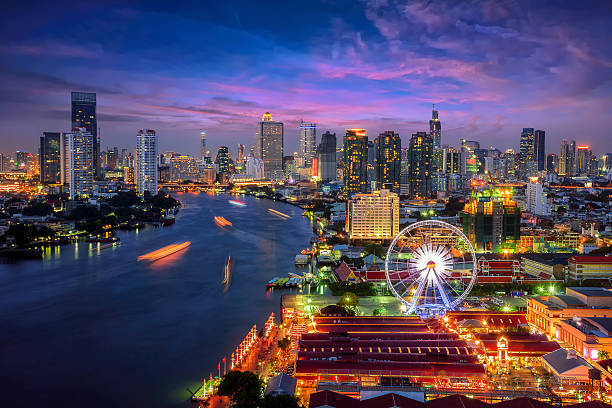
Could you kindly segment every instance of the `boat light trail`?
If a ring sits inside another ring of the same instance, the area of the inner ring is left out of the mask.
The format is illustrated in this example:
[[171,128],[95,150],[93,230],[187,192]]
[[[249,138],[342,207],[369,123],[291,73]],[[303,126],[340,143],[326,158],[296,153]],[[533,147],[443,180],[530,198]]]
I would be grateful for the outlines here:
[[221,227],[230,226],[234,225],[229,221],[227,220],[223,217],[215,216],[214,219],[215,223]]
[[179,244],[172,244],[164,247],[152,252],[142,255],[138,257],[138,261],[147,260],[154,261],[170,255],[190,246],[191,242],[187,241]]
[[269,208],[268,211],[271,214],[281,218],[287,219],[291,218],[290,216],[286,214],[276,210]]
[[236,206],[242,207],[246,207],[246,203],[238,200],[228,200],[229,203]]

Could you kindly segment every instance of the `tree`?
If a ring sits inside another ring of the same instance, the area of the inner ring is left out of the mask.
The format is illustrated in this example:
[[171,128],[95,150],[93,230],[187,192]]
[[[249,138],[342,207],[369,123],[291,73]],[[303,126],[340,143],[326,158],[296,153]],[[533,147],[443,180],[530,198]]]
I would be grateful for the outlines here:
[[364,253],[367,254],[374,254],[376,257],[384,259],[386,254],[386,252],[384,248],[381,244],[375,243],[372,242],[367,244],[364,249]]
[[275,396],[269,395],[263,398],[259,407],[262,408],[301,408],[298,398],[294,396],[285,394]]
[[345,292],[344,294],[338,302],[337,304],[340,306],[356,306],[359,304],[359,300],[356,294],[351,292]]
[[284,352],[288,351],[289,346],[291,345],[291,341],[290,338],[286,337],[282,339],[277,341],[277,345],[279,349],[280,349]]
[[28,207],[24,208],[23,213],[24,216],[44,216],[49,215],[53,213],[53,208],[49,204],[45,203],[33,203]]
[[230,398],[232,402],[232,406],[236,408],[257,408],[261,400],[263,385],[258,376],[251,372],[231,371],[223,376],[216,394],[222,396],[226,396]]
[[610,358],[609,353],[608,351],[603,350],[599,350],[598,353],[598,360],[603,360],[608,359]]

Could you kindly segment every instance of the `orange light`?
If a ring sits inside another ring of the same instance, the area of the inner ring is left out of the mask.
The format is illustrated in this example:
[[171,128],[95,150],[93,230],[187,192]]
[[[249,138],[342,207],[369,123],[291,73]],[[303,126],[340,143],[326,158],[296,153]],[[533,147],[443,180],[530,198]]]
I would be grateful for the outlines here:
[[192,243],[189,240],[180,244],[174,244],[166,246],[157,250],[138,257],[138,261],[143,260],[148,260],[153,261],[164,257],[170,255],[187,247]]

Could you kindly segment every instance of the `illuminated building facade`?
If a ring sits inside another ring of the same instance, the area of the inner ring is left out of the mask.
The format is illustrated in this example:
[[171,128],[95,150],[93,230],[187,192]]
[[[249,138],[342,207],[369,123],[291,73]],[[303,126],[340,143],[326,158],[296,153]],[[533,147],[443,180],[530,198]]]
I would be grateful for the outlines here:
[[96,107],[96,93],[84,92],[71,92],[71,129],[83,128],[92,135],[94,140],[93,149],[93,154],[95,177],[100,177],[100,165],[99,161],[100,151],[100,142],[98,133]]
[[475,151],[480,148],[480,143],[476,141],[471,141],[463,139],[461,141],[461,149],[460,156],[461,160],[460,167],[460,173],[467,176],[470,178],[479,172],[480,163],[477,156],[476,157]]
[[397,194],[401,193],[400,192],[401,152],[401,140],[400,135],[392,131],[386,131],[378,136],[374,142],[376,154],[376,178],[377,184],[380,188],[389,190]]
[[57,132],[44,132],[40,139],[40,153],[39,157],[40,163],[40,179],[42,184],[59,184],[61,179],[61,153],[60,149],[61,141],[61,133]]
[[460,153],[456,149],[452,148],[444,148],[443,151],[443,159],[442,172],[445,174],[455,174],[459,173],[460,169]]
[[513,201],[511,192],[507,190],[487,190],[489,191],[473,192],[471,200],[467,202],[464,209],[461,213],[463,231],[477,251],[501,251],[502,247],[513,246],[520,240],[520,218],[521,212],[515,201]]
[[581,281],[591,279],[602,279],[607,281],[612,275],[612,257],[602,256],[574,256],[568,260],[568,278],[571,280]]
[[309,123],[302,121],[300,123],[299,147],[298,151],[300,157],[304,159],[304,163],[305,167],[312,167],[312,161],[316,154],[316,123]]
[[135,180],[134,172],[134,168],[131,166],[127,166],[123,168],[123,178],[125,183],[130,184],[134,184]]
[[83,128],[80,128],[68,133],[63,134],[60,141],[61,161],[62,166],[61,170],[62,178],[62,183],[69,185],[69,191],[70,199],[74,199],[80,196],[89,196],[93,194],[94,166],[93,154],[94,136]]
[[558,168],[559,160],[559,159],[557,155],[553,153],[547,155],[546,162],[546,170],[551,173],[556,173],[560,170]]
[[247,175],[251,176],[255,180],[259,180],[265,178],[264,165],[263,160],[249,156],[246,162],[246,171]]
[[370,194],[356,194],[347,203],[346,229],[349,235],[350,239],[371,239],[390,240],[394,238],[399,231],[399,196],[387,190],[374,191]]
[[533,160],[534,154],[534,128],[523,128],[520,137],[519,158],[519,162],[522,163]]
[[270,113],[266,112],[257,126],[253,153],[255,158],[262,159],[264,163],[264,167],[265,177],[271,179],[281,179],[284,177],[283,166],[283,157],[284,127],[282,122],[274,121]]
[[170,160],[170,181],[176,182],[179,181],[193,181],[197,179],[199,175],[199,170],[198,161],[194,157],[183,155],[178,156],[173,156]]
[[355,194],[363,193],[367,192],[367,173],[368,151],[368,138],[365,129],[347,129],[344,139],[343,164],[344,162],[344,193],[347,198]]
[[321,137],[321,141],[317,149],[317,153],[319,170],[318,172],[321,182],[327,182],[332,181],[336,179],[337,162],[336,153],[336,133],[325,132]]
[[209,154],[208,154],[206,138],[206,134],[205,132],[201,132],[200,149],[200,155],[203,160],[204,157],[208,157]]
[[574,175],[571,168],[570,155],[570,146],[567,140],[562,140],[561,144],[559,161],[558,170],[558,174],[564,176],[569,176]]
[[577,146],[576,171],[576,175],[586,175],[590,173],[590,169],[591,159],[592,153],[588,146]]
[[430,130],[430,136],[432,137],[434,149],[441,149],[441,123],[438,117],[438,111],[433,104],[432,114],[432,118],[429,122]]
[[526,192],[527,206],[527,210],[531,213],[535,215],[542,216],[550,216],[550,205],[547,197],[543,190],[543,186],[538,180],[537,178],[533,178],[527,183]]
[[413,134],[409,143],[409,157],[408,161],[410,180],[410,195],[419,198],[428,198],[431,194],[431,183],[433,152],[433,138],[424,132],[418,132]]
[[157,195],[158,170],[157,161],[157,139],[156,132],[151,129],[142,129],[137,133],[136,142],[136,170],[137,192],[142,195],[147,191],[152,195]]
[[230,160],[228,147],[224,146],[220,146],[218,149],[216,159],[217,168],[219,173],[228,173],[230,170]]

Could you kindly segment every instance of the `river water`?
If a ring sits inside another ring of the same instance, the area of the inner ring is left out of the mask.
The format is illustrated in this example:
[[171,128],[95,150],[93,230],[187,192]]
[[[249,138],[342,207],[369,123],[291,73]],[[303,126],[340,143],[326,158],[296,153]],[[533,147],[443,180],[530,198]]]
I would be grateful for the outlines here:
[[[274,276],[284,276],[294,269],[294,256],[309,243],[311,229],[308,219],[301,216],[301,209],[286,204],[249,197],[238,198],[248,204],[245,208],[227,204],[233,196],[182,193],[175,196],[184,204],[173,226],[120,232],[121,245],[100,251],[92,250],[97,244],[81,243],[54,248],[42,261],[25,261],[12,265],[0,265],[0,385],[2,405],[9,407],[87,406],[92,407],[140,406],[155,407],[186,406],[187,387],[194,390],[205,376],[216,372],[218,362],[224,355],[228,356],[254,323],[261,327],[271,312],[279,313],[280,297],[279,292],[266,294],[265,283]],[[193,243],[187,249],[152,263],[137,260],[138,256],[170,244],[189,240]],[[231,283],[227,292],[222,287],[223,269],[229,255],[233,257]],[[234,224],[223,230],[214,224],[213,216],[223,216]],[[290,215],[290,219],[279,218],[268,213],[269,207]]]

